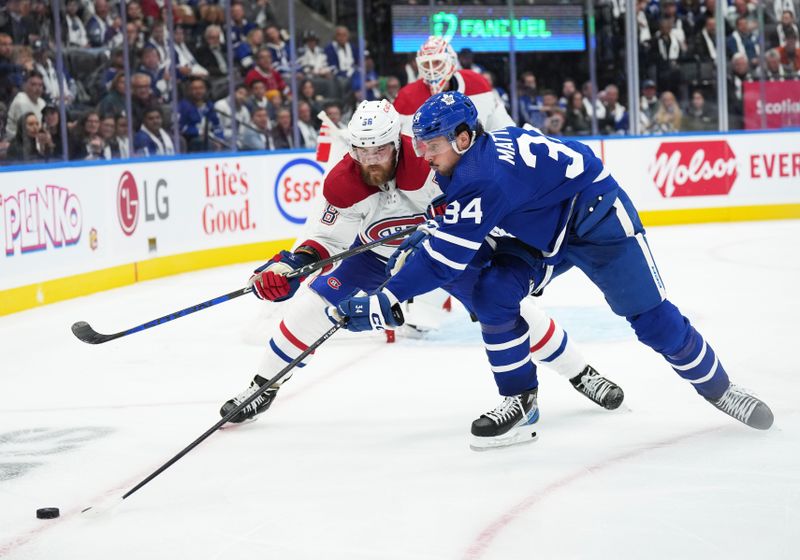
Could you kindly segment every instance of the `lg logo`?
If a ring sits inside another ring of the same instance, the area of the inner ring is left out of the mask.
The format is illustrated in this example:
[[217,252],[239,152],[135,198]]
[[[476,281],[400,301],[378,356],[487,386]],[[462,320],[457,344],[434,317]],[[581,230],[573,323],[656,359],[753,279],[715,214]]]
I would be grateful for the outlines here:
[[[117,209],[120,226],[126,236],[132,235],[137,227],[141,205],[139,190],[134,177],[131,172],[127,171],[122,175],[118,184],[117,195]],[[150,222],[159,219],[163,220],[169,218],[169,202],[166,190],[167,182],[162,178],[157,181],[153,189],[149,189],[147,181],[143,182],[144,190],[144,201],[145,221]]]

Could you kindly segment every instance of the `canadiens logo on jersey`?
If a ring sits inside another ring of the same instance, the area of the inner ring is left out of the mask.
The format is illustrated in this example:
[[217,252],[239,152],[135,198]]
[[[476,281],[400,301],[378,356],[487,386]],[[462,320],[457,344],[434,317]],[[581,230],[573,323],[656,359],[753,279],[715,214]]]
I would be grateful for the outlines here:
[[342,286],[341,282],[335,277],[332,276],[327,279],[327,283],[332,289],[337,290]]
[[[368,243],[417,225],[424,222],[426,218],[424,214],[418,214],[411,216],[390,218],[378,221],[366,228],[364,232],[360,234],[363,242]],[[398,246],[402,243],[403,239],[399,239],[386,243],[387,246]]]

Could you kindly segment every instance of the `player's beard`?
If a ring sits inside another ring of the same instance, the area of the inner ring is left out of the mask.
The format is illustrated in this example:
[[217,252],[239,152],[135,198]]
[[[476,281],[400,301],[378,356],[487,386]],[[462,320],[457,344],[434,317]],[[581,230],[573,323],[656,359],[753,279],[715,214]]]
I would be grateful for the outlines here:
[[378,187],[386,183],[394,177],[396,169],[394,159],[393,159],[380,165],[376,164],[364,165],[360,166],[361,177],[367,185]]

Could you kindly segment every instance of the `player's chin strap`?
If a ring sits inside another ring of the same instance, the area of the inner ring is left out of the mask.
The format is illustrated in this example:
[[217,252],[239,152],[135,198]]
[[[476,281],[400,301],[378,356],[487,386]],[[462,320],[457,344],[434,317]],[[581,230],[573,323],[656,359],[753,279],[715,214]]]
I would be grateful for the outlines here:
[[457,143],[457,137],[450,142],[453,149],[459,156],[463,155],[467,151],[474,145],[477,133],[475,130],[471,130],[470,142],[468,146],[462,150],[458,148]]

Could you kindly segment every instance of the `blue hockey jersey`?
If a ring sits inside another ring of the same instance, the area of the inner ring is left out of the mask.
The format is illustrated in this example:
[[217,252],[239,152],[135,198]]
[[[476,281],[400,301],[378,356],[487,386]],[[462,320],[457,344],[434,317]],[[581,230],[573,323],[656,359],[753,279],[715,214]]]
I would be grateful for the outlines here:
[[448,203],[442,225],[385,287],[401,301],[439,287],[462,273],[488,234],[511,235],[541,252],[548,263],[557,263],[566,238],[568,222],[578,196],[595,196],[615,189],[617,184],[588,146],[575,141],[562,141],[548,137],[537,131],[508,126],[478,137],[473,146],[462,156],[450,177],[437,174],[436,178]]

